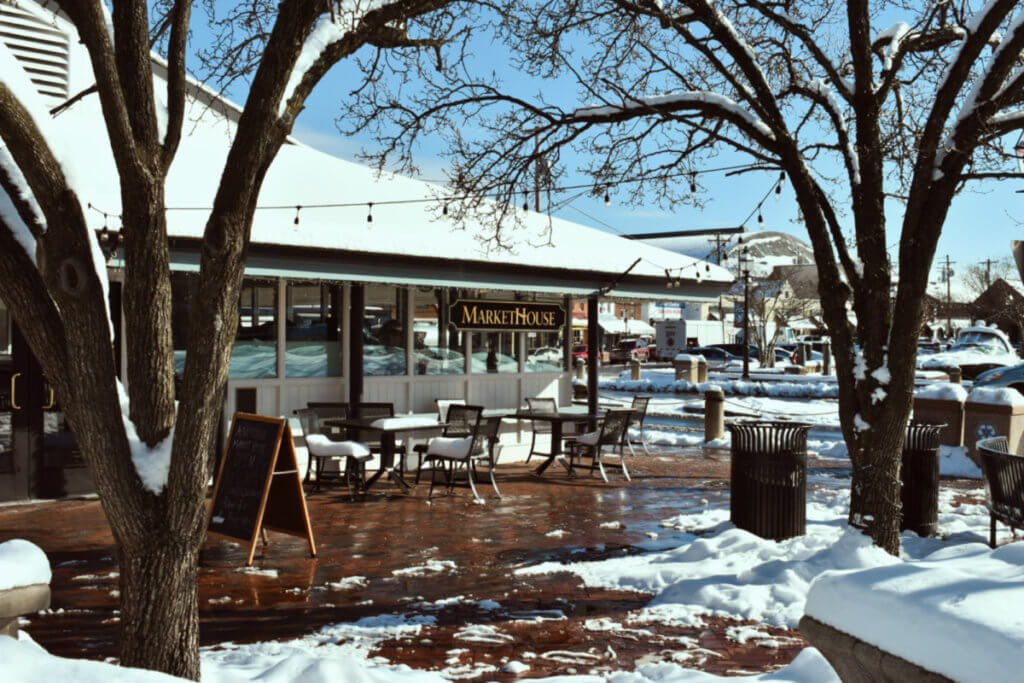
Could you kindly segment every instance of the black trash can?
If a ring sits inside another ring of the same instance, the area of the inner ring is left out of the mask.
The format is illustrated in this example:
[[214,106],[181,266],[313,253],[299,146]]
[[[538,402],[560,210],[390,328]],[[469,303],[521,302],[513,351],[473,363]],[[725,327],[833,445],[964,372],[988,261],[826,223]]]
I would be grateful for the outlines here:
[[938,527],[939,451],[941,439],[941,432],[946,424],[910,423],[907,428],[904,446],[902,453],[901,478],[901,495],[902,513],[901,530],[912,530],[920,536],[936,536]]
[[746,421],[727,425],[732,435],[731,460],[731,520],[736,526],[766,539],[781,540],[806,534],[806,499],[807,435],[811,425],[790,422]]

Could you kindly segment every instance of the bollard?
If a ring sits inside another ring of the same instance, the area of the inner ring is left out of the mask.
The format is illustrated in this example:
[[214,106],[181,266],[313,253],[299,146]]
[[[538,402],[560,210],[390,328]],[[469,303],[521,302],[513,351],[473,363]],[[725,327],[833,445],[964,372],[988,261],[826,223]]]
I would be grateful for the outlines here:
[[807,347],[805,343],[801,342],[797,346],[797,365],[802,367],[806,365],[807,361]]
[[961,370],[958,366],[957,368],[949,368],[948,371],[949,378],[949,382],[955,384],[961,384],[962,380],[962,374]]
[[641,364],[639,360],[630,360],[629,364],[631,381],[632,380],[636,381],[641,379]]
[[574,369],[575,378],[580,380],[584,380],[586,376],[586,362],[578,361]]
[[829,341],[824,341],[822,350],[823,360],[823,375],[832,375],[832,365],[831,346]]
[[706,359],[702,356],[700,356],[697,363],[697,383],[703,383],[708,381],[708,365]]
[[699,366],[698,357],[693,356],[686,354],[679,354],[674,358],[673,363],[676,381],[685,381],[696,384],[699,380]]
[[707,442],[724,437],[724,391],[720,389],[709,389],[704,392],[705,400],[705,442]]

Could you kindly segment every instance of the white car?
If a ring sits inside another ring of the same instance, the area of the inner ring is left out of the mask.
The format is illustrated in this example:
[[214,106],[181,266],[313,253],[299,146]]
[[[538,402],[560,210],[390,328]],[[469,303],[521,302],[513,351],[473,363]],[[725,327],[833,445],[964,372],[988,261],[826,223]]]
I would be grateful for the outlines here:
[[947,351],[918,358],[917,368],[927,370],[944,370],[954,368],[959,368],[964,379],[973,379],[981,373],[994,368],[1017,365],[1021,360],[1005,333],[996,328],[983,326],[974,326],[961,330],[954,345]]

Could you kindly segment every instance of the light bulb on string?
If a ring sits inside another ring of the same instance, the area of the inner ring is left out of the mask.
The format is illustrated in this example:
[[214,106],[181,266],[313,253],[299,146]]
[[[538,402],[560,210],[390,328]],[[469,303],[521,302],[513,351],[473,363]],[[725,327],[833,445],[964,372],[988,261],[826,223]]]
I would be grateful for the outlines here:
[[764,221],[763,216],[760,210],[759,208],[757,220],[760,225],[763,225]]
[[604,195],[604,203],[606,207],[609,207],[611,202],[610,201],[610,196],[608,188],[606,187]]
[[448,206],[446,202],[443,206],[442,213],[445,216],[449,215],[448,214]]
[[695,193],[697,188],[696,185],[696,173],[691,173],[690,180],[690,192]]
[[368,205],[367,223],[372,223],[373,221],[372,210],[373,204],[371,201]]
[[300,215],[301,206],[296,206],[296,214],[293,222],[295,227],[294,229],[298,229],[298,227],[300,223],[300,218],[299,213]]
[[529,209],[529,192],[525,190],[524,195],[523,211],[528,211]]

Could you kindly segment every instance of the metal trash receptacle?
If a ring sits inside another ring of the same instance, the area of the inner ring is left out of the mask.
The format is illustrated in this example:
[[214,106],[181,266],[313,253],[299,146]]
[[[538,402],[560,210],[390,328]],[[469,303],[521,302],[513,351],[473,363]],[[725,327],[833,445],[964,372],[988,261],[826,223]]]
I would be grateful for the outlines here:
[[728,424],[732,437],[730,518],[734,525],[766,539],[781,540],[806,534],[806,488],[808,424],[772,421],[745,421]]
[[920,536],[936,536],[938,527],[939,452],[942,434],[945,424],[911,423],[907,427],[902,455],[901,474],[901,497],[902,513],[901,530],[912,530]]

